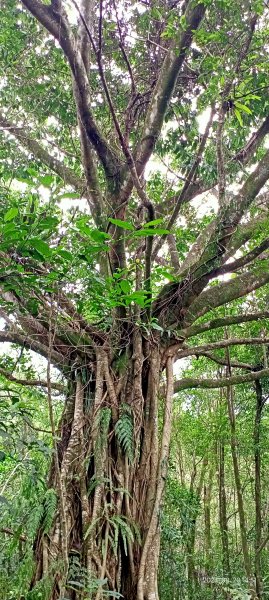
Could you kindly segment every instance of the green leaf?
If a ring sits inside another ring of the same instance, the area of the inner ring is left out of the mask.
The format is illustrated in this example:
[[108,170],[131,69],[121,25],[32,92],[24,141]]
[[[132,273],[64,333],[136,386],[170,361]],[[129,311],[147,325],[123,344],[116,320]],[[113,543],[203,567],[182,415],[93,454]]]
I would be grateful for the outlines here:
[[146,223],[146,227],[151,227],[162,223],[163,222],[163,218],[160,218],[153,220]]
[[163,332],[164,331],[162,327],[157,323],[153,321],[152,323],[151,321],[151,325],[152,329]]
[[75,199],[79,198],[79,194],[76,192],[71,192],[69,193],[65,193],[58,196],[57,195],[57,200],[66,199]]
[[238,120],[242,128],[243,125],[243,122],[242,117],[240,111],[235,108],[234,112],[236,117]]
[[48,244],[42,240],[38,238],[33,238],[29,240],[30,245],[43,257],[46,258],[50,257],[51,254],[51,250]]
[[120,220],[118,219],[110,218],[109,221],[113,224],[114,224],[123,229],[130,230],[134,231],[134,226],[129,222]]
[[111,237],[108,233],[101,231],[100,231],[96,229],[91,231],[91,236],[93,240],[98,242],[100,241],[102,242],[107,239],[110,239]]
[[38,179],[39,183],[45,187],[50,187],[54,180],[54,176],[50,175],[46,175],[42,177],[39,177]]
[[57,226],[59,222],[58,218],[57,217],[49,216],[50,217],[46,217],[46,218],[39,221],[39,225],[40,229],[44,230],[45,229],[51,229]]
[[144,290],[140,290],[134,292],[128,296],[125,301],[127,305],[131,304],[131,302],[133,302],[138,305],[144,308],[147,303],[147,294]]
[[39,309],[39,303],[35,298],[31,298],[27,303],[27,307],[33,316],[37,316]]
[[248,114],[252,114],[252,112],[249,108],[248,106],[244,105],[237,101],[234,101],[234,105],[239,109],[242,110]]
[[72,261],[74,257],[73,257],[72,253],[65,249],[59,249],[57,252],[60,256],[68,261]]
[[131,286],[130,282],[125,279],[121,280],[120,280],[119,284],[121,288],[121,289],[125,294],[129,294],[131,287]]
[[18,209],[17,207],[13,207],[8,210],[8,211],[4,216],[4,222],[7,222],[13,220],[18,214]]

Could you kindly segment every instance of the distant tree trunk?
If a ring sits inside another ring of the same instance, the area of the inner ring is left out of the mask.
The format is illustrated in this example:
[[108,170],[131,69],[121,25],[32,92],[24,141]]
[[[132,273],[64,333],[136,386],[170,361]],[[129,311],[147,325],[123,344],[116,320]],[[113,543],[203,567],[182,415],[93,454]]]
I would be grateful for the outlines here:
[[263,407],[265,403],[263,396],[262,386],[260,380],[255,381],[256,403],[255,420],[253,436],[254,446],[255,476],[255,567],[256,589],[257,598],[262,598],[262,579],[261,575],[260,552],[262,528],[261,505],[261,463],[260,440],[261,419]]
[[223,573],[225,577],[231,578],[230,562],[229,553],[228,529],[227,514],[226,494],[225,483],[225,453],[224,444],[222,439],[219,446],[219,518],[220,528],[222,547],[222,553]]
[[[86,597],[89,585],[96,586],[96,599],[103,598],[103,589],[117,591],[129,600],[158,600],[157,581],[157,570],[159,555],[159,512],[166,475],[171,426],[173,383],[172,359],[168,358],[166,369],[166,391],[164,423],[159,448],[157,402],[161,369],[159,347],[154,345],[146,362],[141,360],[141,353],[126,358],[124,371],[118,373],[109,366],[108,355],[104,350],[98,352],[96,365],[75,371],[60,426],[58,449],[58,457],[63,494],[67,539],[63,539],[60,503],[51,529],[47,533],[41,525],[35,544],[36,568],[32,586],[49,576],[53,579],[50,600],[66,597],[75,600]],[[70,570],[60,577],[60,565],[66,543]],[[54,459],[49,478],[49,487],[59,491]],[[97,580],[106,582],[98,585]]]
[[212,563],[212,551],[211,528],[211,497],[212,491],[213,471],[212,466],[209,471],[209,478],[207,484],[204,485],[204,512],[205,534],[205,554],[207,570],[210,574],[212,566],[211,561]]
[[[189,600],[193,599],[195,591],[195,585],[196,581],[195,572],[194,553],[195,547],[196,527],[197,519],[198,514],[196,510],[192,516],[191,521],[189,525],[189,530],[187,540],[187,566],[188,588],[188,596]],[[196,464],[192,474],[190,488],[190,492],[194,494],[198,500],[199,498],[200,500],[202,492],[205,475],[208,462],[207,455],[203,459],[198,483],[195,489],[194,485],[196,476]]]
[[247,531],[244,507],[243,500],[243,496],[237,452],[238,445],[236,433],[235,417],[233,395],[233,387],[229,386],[227,389],[227,400],[228,414],[230,423],[231,441],[231,449],[233,465],[235,485],[237,497],[238,508],[241,540],[243,557],[244,567],[249,587],[250,594],[253,600],[257,597],[253,585],[252,573],[247,538]]

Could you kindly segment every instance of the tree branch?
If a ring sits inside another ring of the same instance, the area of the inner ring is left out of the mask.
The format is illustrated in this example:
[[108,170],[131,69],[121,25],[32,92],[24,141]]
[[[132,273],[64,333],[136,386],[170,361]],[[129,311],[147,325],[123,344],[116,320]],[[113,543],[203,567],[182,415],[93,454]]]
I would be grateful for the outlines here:
[[[186,180],[180,193],[177,199],[174,209],[170,218],[167,225],[167,229],[170,230],[176,221],[179,214],[180,209],[185,200],[187,192],[192,184],[197,170],[201,161],[206,144],[210,131],[212,125],[214,114],[214,108],[211,108],[211,113],[208,122],[193,163],[187,175]],[[153,253],[153,258],[156,256],[167,236],[167,234],[164,234],[157,243]]]
[[[197,353],[197,359],[199,356],[203,356],[216,363],[223,366],[227,366],[228,364],[226,359],[221,358],[214,355],[209,352],[200,352],[202,353]],[[236,360],[231,360],[230,363],[231,367],[236,368],[238,368],[252,371],[254,370],[254,366],[248,363],[244,363]]]
[[86,189],[86,182],[78,177],[74,171],[65,165],[58,159],[50,155],[46,149],[40,144],[32,138],[30,133],[25,128],[19,127],[7,120],[5,116],[0,113],[0,129],[2,129],[16,138],[21,144],[26,149],[45,165],[58,175],[64,182],[72,186],[81,195]]
[[[10,381],[16,384],[18,384],[24,386],[28,386],[41,387],[46,388],[47,386],[47,381],[45,381],[38,379],[34,380],[22,379],[16,377],[11,373],[0,367],[0,374]],[[51,382],[51,387],[61,392],[65,392],[65,386],[59,383],[55,382]]]
[[269,311],[263,311],[255,313],[250,313],[243,315],[234,315],[213,319],[205,323],[190,326],[179,330],[178,333],[181,337],[188,338],[215,329],[224,327],[235,324],[240,324],[246,322],[257,321],[261,319],[269,318]]
[[235,299],[242,297],[264,285],[269,282],[269,270],[258,268],[250,272],[245,273],[229,281],[210,288],[201,293],[199,297],[193,302],[185,314],[185,322],[188,323],[188,321],[192,322],[212,309],[230,302]]
[[[8,534],[6,535],[17,537],[17,532],[15,532],[11,529],[6,527],[2,527],[0,530],[3,534]],[[28,538],[25,535],[21,534],[18,537],[19,540],[23,542],[26,542]]]
[[191,44],[194,31],[198,29],[205,13],[205,5],[201,2],[192,9],[189,2],[185,15],[186,19],[186,26],[177,39],[173,40],[164,60],[149,108],[146,117],[143,135],[137,152],[136,159],[139,166],[137,168],[139,173],[142,172],[154,148],[162,127],[164,117],[169,103],[172,96],[177,79],[186,56],[187,51]]
[[[197,297],[220,265],[221,259],[225,253],[229,242],[244,213],[249,207],[257,195],[269,178],[269,150],[268,150],[255,169],[248,177],[238,194],[234,197],[221,208],[215,223],[215,229],[211,232],[211,237],[199,261],[192,271],[192,289]],[[195,281],[195,289],[194,286],[194,279]]]
[[[136,168],[138,176],[142,174],[147,163],[155,147],[156,143],[161,131],[165,115],[175,87],[180,71],[185,59],[187,51],[191,45],[194,33],[199,27],[204,16],[206,7],[201,1],[193,10],[188,2],[185,15],[186,19],[186,26],[183,31],[181,30],[177,38],[172,41],[164,59],[148,110],[146,115],[143,133],[134,153]],[[126,202],[131,194],[133,183],[132,178],[127,177],[125,183],[121,191],[121,201]]]
[[38,0],[22,0],[24,5],[51,34],[59,43],[69,63],[73,77],[73,81],[74,97],[76,104],[78,116],[85,130],[87,135],[97,154],[106,174],[107,178],[112,179],[118,176],[119,170],[119,163],[118,158],[110,148],[107,142],[99,130],[96,124],[89,106],[89,88],[88,79],[84,63],[73,36],[67,20],[65,12],[61,8],[60,10],[54,9],[52,5],[46,5]]
[[254,260],[263,252],[269,248],[269,238],[266,238],[261,244],[245,255],[234,261],[226,264],[219,268],[214,272],[214,277],[227,273],[234,272],[245,266]]
[[253,133],[249,140],[243,148],[239,150],[239,152],[233,157],[232,161],[237,161],[244,165],[247,164],[263,141],[265,136],[269,133],[269,116],[267,116],[257,131]]
[[178,359],[184,358],[188,356],[194,355],[199,356],[199,354],[203,354],[205,352],[219,349],[228,347],[232,345],[254,345],[269,344],[269,338],[259,337],[257,338],[231,338],[194,347],[180,350],[177,355]]
[[[41,342],[26,335],[16,330],[11,330],[9,331],[0,331],[0,342],[6,342],[13,343],[26,348],[32,350],[36,352],[47,359],[48,357],[48,349],[46,345]],[[53,364],[61,370],[65,370],[65,368],[69,366],[67,362],[65,357],[60,353],[53,350],[52,355],[52,360]]]
[[269,369],[264,369],[259,371],[255,371],[244,375],[238,375],[230,377],[217,379],[187,378],[182,379],[178,381],[174,382],[174,393],[177,393],[184,389],[197,388],[209,389],[225,387],[244,383],[248,382],[255,381],[264,377],[269,377]]

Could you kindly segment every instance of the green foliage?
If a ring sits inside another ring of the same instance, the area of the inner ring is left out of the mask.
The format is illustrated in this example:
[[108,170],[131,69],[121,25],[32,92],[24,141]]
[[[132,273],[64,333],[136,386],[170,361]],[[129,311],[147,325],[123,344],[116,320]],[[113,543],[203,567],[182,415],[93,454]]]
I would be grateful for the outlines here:
[[[109,598],[120,598],[123,596],[121,594],[115,591],[112,591],[107,588],[107,578],[103,579],[99,579],[93,576],[91,577],[86,569],[81,564],[77,557],[73,557],[70,565],[67,583],[67,590],[72,590],[76,592],[81,593],[87,594],[87,599],[92,600],[96,597],[96,592],[101,589],[102,597]],[[62,600],[68,600],[66,597]]]
[[46,492],[44,498],[44,505],[43,512],[42,527],[44,531],[44,533],[49,533],[55,515],[57,504],[57,496],[55,490],[53,488],[46,490]]
[[115,426],[115,434],[124,454],[129,458],[130,462],[132,462],[134,457],[134,441],[133,437],[134,433],[133,414],[132,410],[130,406],[126,404],[122,404],[120,408],[120,416]]

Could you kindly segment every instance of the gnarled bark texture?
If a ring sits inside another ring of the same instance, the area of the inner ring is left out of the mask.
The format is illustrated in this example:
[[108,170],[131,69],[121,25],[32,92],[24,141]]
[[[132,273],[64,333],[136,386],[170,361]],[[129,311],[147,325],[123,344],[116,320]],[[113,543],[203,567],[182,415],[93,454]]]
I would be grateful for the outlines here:
[[[101,347],[97,349],[95,363],[73,371],[59,432],[58,453],[61,483],[64,499],[64,509],[69,565],[69,573],[63,573],[61,562],[64,553],[62,516],[59,504],[51,531],[45,534],[40,528],[35,544],[36,569],[32,583],[32,587],[47,574],[51,577],[52,587],[51,600],[55,600],[62,596],[75,600],[83,597],[90,585],[97,585],[97,597],[101,598],[103,589],[117,591],[129,600],[133,598],[152,600],[158,598],[157,583],[157,573],[159,546],[159,512],[166,474],[171,426],[173,383],[172,359],[168,357],[166,365],[161,365],[161,355],[159,345],[153,340],[144,351],[141,338],[138,347],[136,334],[136,346],[130,356],[131,346],[127,349],[125,369],[121,372],[115,364],[110,364],[109,352]],[[166,372],[164,421],[162,433],[158,434],[158,402],[160,375],[164,367]],[[49,487],[59,490],[54,460],[49,477]],[[85,589],[81,593],[81,583]],[[74,576],[74,564],[77,570]]]

